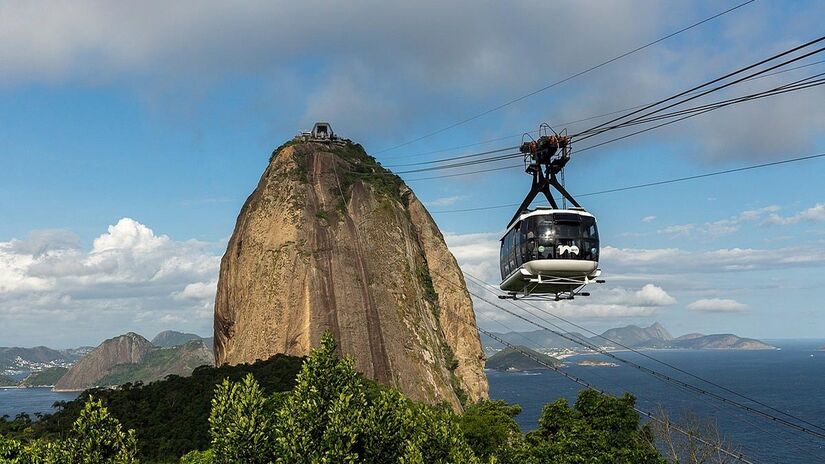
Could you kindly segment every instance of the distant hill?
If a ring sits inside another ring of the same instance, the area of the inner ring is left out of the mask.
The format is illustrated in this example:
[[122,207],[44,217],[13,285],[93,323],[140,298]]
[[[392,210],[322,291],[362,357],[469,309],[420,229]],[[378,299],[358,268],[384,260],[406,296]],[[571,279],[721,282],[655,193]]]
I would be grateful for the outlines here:
[[62,367],[53,367],[37,372],[33,372],[22,381],[20,382],[20,386],[30,387],[53,386],[68,372],[68,368]]
[[119,385],[129,382],[140,382],[147,383],[162,379],[169,375],[186,376],[190,375],[195,368],[205,365],[214,365],[214,359],[211,348],[207,348],[201,338],[187,342],[183,345],[166,348],[155,348],[149,351],[140,363],[122,364],[113,367],[109,374],[97,381],[97,385],[105,386],[110,385]]
[[137,363],[141,362],[153,348],[150,342],[143,337],[132,332],[106,340],[76,363],[58,382],[55,386],[55,390],[83,390],[98,385],[99,380],[109,375],[117,365]]
[[200,338],[187,342],[183,345],[166,348],[154,346],[142,336],[130,332],[126,334],[105,341],[75,364],[55,385],[55,390],[82,390],[93,387],[118,385],[129,382],[149,382],[161,379],[169,375],[185,376],[190,374],[197,366],[214,364],[211,349],[207,348]]
[[201,340],[204,338],[196,334],[179,332],[172,330],[167,330],[157,334],[151,341],[152,345],[159,347],[171,347],[183,345],[192,340]]
[[485,368],[490,369],[506,371],[521,371],[547,369],[546,366],[527,356],[523,352],[529,353],[529,355],[541,360],[545,363],[555,366],[561,364],[561,361],[553,357],[535,351],[527,347],[521,346],[515,348],[507,348],[500,351],[487,359]]
[[[637,346],[653,342],[668,341],[673,339],[669,332],[660,324],[657,322],[646,328],[639,327],[635,325],[630,325],[619,328],[610,329],[602,333],[602,337],[612,340],[626,346]],[[596,338],[595,341],[600,345],[611,342],[606,342],[602,339]]]
[[[587,337],[577,332],[564,333],[570,338],[583,341],[601,347],[620,347],[619,344],[633,348],[689,349],[736,349],[747,350],[774,349],[774,347],[758,340],[740,337],[730,334],[717,334],[707,335],[699,333],[691,333],[675,338],[659,322],[646,327],[631,325],[607,330],[600,336]],[[500,333],[493,334],[513,345],[522,344],[532,349],[564,349],[583,350],[582,345],[544,330]],[[481,342],[488,355],[507,346],[486,335],[481,335]],[[529,342],[524,344],[526,338]]]
[[11,347],[0,347],[0,373],[14,371],[36,371],[51,367],[59,366],[66,367],[77,361],[86,352],[81,352],[80,349],[62,350],[53,349],[43,346],[31,347],[33,348]]
[[697,337],[676,340],[672,342],[672,346],[680,348],[693,349],[726,349],[749,350],[762,350],[775,349],[775,347],[755,339],[746,338],[742,338],[732,334],[715,334],[713,335],[705,335]]
[[14,386],[18,383],[12,378],[4,375],[0,375],[0,387],[3,387]]

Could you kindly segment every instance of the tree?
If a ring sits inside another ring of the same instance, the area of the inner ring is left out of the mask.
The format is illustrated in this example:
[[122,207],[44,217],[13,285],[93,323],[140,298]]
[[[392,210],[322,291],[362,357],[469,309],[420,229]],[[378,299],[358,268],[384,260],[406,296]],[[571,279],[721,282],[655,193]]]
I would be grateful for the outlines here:
[[58,462],[85,464],[124,464],[137,463],[137,445],[134,430],[124,431],[119,421],[110,415],[108,409],[103,406],[101,401],[90,397],[87,401],[77,420],[73,424],[71,436],[61,444]]
[[322,337],[321,346],[313,351],[306,361],[296,379],[295,387],[286,399],[278,413],[277,444],[283,461],[292,463],[327,462],[358,462],[358,451],[356,447],[363,424],[366,407],[365,385],[355,369],[353,361],[349,358],[339,359],[335,352],[336,344],[331,334],[327,331]]
[[134,430],[124,431],[118,419],[113,418],[99,400],[89,398],[74,425],[67,440],[52,442],[37,440],[25,444],[0,436],[0,462],[12,464],[137,464],[137,448]]
[[635,410],[635,399],[630,393],[617,398],[606,395],[591,389],[582,390],[572,409],[564,398],[545,405],[536,431],[528,434],[528,442],[532,449],[530,453],[538,462],[571,463],[617,463],[635,464],[664,462],[652,443],[652,434],[649,426],[641,426],[639,416]]
[[332,463],[477,463],[475,455],[464,439],[457,416],[448,408],[431,406],[413,402],[397,391],[365,380],[357,372],[351,359],[336,356],[336,344],[330,333],[324,333],[320,346],[308,357],[296,379],[296,387],[290,392],[264,398],[252,377],[247,377],[242,384],[224,383],[217,389],[210,421],[215,463],[233,462]]
[[703,420],[694,413],[688,412],[683,415],[678,426],[678,430],[668,414],[663,408],[659,407],[655,415],[656,419],[653,423],[653,433],[668,461],[677,464],[727,464],[739,461],[734,457],[719,450],[726,449],[735,454],[738,450],[731,445],[722,435],[714,421],[708,420]]
[[182,457],[179,462],[181,464],[214,464],[214,455],[212,450],[211,450],[201,451],[196,450],[188,453]]
[[240,383],[231,383],[226,379],[217,388],[212,403],[212,409],[209,419],[215,463],[233,463],[242,462],[250,464],[265,463],[271,459],[273,441],[272,412],[269,401],[252,375],[248,374]]
[[521,407],[517,405],[512,405],[500,400],[485,400],[467,406],[460,420],[461,429],[467,442],[478,457],[483,458],[495,457],[500,463],[521,462],[515,455],[524,446],[523,435],[514,418],[521,413]]

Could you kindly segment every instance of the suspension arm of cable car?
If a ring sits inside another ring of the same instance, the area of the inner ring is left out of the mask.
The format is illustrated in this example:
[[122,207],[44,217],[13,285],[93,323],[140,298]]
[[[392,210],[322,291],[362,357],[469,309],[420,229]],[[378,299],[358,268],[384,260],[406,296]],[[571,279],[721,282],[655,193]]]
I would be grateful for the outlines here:
[[[511,298],[535,298],[572,299],[575,295],[588,296],[581,288],[590,283],[599,282],[601,271],[598,266],[599,250],[599,237],[595,216],[584,209],[567,191],[557,177],[570,159],[570,137],[553,132],[545,123],[541,125],[539,138],[522,144],[521,151],[524,155],[526,173],[532,176],[532,188],[513,216],[501,241],[500,256],[500,267],[502,279],[500,287]],[[529,209],[530,205],[539,193],[543,194],[551,206]],[[574,206],[560,208],[553,195],[551,187]]]

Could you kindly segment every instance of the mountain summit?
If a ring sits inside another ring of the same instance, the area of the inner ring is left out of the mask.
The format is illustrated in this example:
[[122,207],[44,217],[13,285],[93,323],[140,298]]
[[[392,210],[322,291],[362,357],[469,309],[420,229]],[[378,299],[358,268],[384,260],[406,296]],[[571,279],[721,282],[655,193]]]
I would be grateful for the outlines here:
[[487,397],[487,381],[483,372],[484,358],[477,334],[472,304],[461,272],[432,217],[401,179],[382,167],[357,144],[341,140],[318,141],[304,135],[275,150],[257,186],[243,206],[221,264],[215,307],[215,351],[217,364],[250,362],[280,353],[305,356],[318,343],[323,332],[329,329],[338,341],[341,352],[354,358],[357,370],[384,384],[395,386],[414,399],[431,402],[446,401],[459,409],[461,396],[474,400]]

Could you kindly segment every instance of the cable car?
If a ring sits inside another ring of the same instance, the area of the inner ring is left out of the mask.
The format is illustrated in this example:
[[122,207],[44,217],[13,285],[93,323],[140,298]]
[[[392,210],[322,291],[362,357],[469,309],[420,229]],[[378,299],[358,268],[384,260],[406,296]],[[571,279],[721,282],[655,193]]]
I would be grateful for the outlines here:
[[[595,216],[582,208],[559,181],[557,177],[569,160],[570,150],[569,137],[555,133],[545,124],[541,124],[539,139],[522,144],[521,149],[525,156],[526,172],[533,177],[532,188],[509,223],[501,242],[500,254],[501,290],[507,293],[500,298],[536,298],[573,299],[576,295],[589,296],[582,290],[585,285],[595,282],[602,283],[599,265],[599,237]],[[539,193],[543,193],[551,206],[528,209],[531,203]],[[564,199],[565,206],[560,208],[551,191],[551,187],[560,193]],[[565,207],[568,201],[572,204],[570,208]]]

